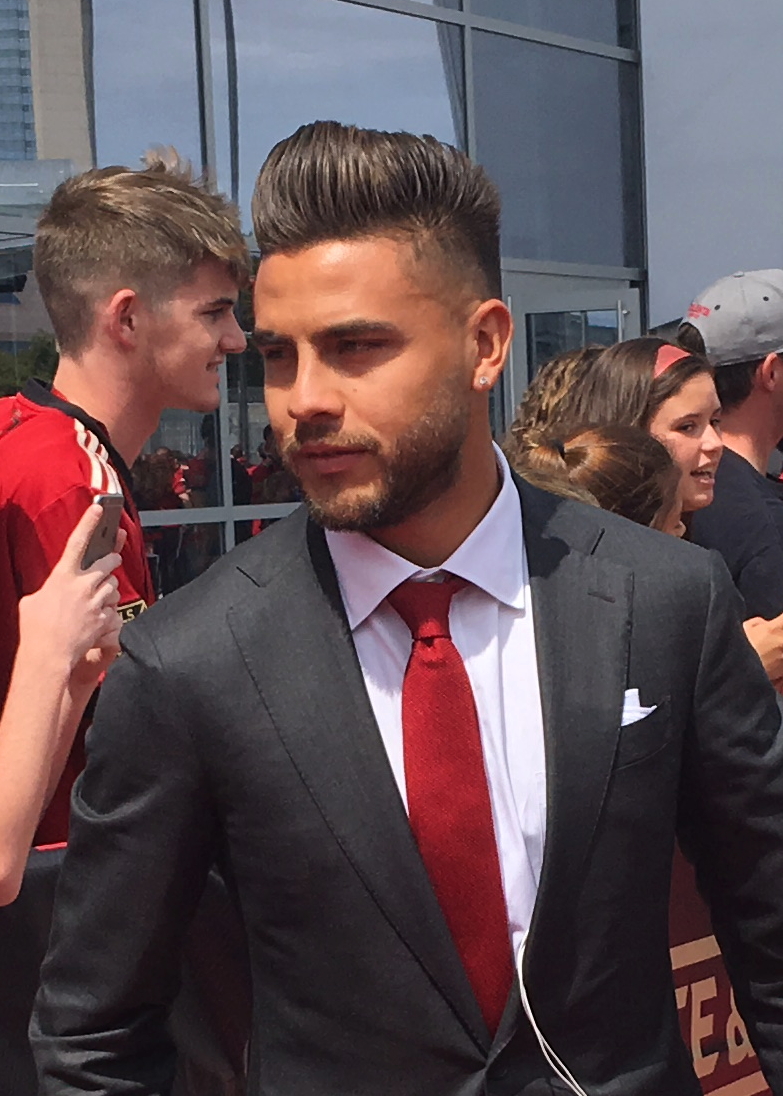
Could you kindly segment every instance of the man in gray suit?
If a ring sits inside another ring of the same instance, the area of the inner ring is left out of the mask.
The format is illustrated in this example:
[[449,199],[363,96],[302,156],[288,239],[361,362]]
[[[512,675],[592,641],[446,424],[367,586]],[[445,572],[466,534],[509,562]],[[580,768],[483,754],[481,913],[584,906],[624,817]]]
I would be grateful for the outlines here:
[[74,794],[71,835],[33,1032],[44,1095],[161,1096],[170,1090],[173,1063],[164,1023],[177,987],[177,955],[212,862],[220,864],[246,928],[254,1001],[247,1091],[255,1096],[535,1096],[570,1091],[598,1096],[697,1096],[700,1090],[679,1032],[668,953],[667,904],[675,834],[694,861],[755,1047],[774,1093],[783,1094],[783,748],[774,696],[742,632],[731,582],[716,557],[595,509],[541,492],[516,479],[490,438],[487,396],[500,377],[513,329],[500,289],[497,193],[481,169],[436,140],[316,122],[275,147],[258,180],[252,211],[262,259],[255,287],[256,338],[264,354],[267,405],[280,449],[309,503],[135,622],[100,697],[86,771]]

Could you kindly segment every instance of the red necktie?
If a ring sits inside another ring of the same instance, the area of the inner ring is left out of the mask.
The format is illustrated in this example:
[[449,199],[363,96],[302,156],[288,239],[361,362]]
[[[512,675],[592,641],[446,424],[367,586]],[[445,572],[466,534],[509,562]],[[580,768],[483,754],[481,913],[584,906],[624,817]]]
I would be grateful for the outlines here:
[[510,937],[477,713],[473,694],[464,663],[450,636],[449,611],[453,595],[468,584],[461,578],[443,582],[404,582],[387,597],[411,631],[413,643],[403,682],[402,701],[405,779],[410,823],[435,892],[491,1034],[495,1032],[506,1003],[513,976]]

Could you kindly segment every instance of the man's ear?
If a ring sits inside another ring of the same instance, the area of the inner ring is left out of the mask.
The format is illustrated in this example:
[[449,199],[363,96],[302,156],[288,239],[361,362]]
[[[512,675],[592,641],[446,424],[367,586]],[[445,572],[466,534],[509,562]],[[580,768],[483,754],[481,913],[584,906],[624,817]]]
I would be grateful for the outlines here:
[[134,349],[138,343],[139,327],[139,315],[142,305],[138,293],[131,288],[124,288],[114,293],[110,298],[97,307],[103,314],[103,326],[110,338],[121,347],[126,350]]
[[471,319],[471,335],[475,349],[475,358],[472,376],[472,386],[475,391],[481,393],[488,393],[497,382],[502,372],[512,340],[514,328],[513,319],[509,310],[505,303],[497,299],[490,299],[477,306]]
[[777,388],[783,388],[783,355],[776,353],[767,356],[762,364],[761,371],[767,369],[773,385]]

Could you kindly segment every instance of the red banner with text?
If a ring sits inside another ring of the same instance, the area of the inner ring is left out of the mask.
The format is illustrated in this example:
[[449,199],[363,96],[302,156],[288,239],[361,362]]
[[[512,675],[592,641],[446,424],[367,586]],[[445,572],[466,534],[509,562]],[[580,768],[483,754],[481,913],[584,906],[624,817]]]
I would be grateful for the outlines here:
[[710,1096],[771,1096],[749,1040],[745,1026],[736,1009],[733,994],[712,929],[708,911],[697,892],[692,869],[677,849],[674,868],[670,914],[670,934],[671,956],[682,1035],[692,1054],[695,1069],[704,1093]]

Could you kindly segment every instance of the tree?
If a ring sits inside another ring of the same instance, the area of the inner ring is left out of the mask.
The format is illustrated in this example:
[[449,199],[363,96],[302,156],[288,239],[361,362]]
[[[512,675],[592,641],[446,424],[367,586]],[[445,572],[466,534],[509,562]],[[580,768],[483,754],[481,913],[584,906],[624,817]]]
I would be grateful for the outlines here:
[[13,394],[23,387],[27,380],[34,377],[44,381],[52,381],[57,366],[58,356],[54,336],[44,331],[40,331],[31,337],[30,342],[15,354],[5,351],[0,351],[0,396]]

